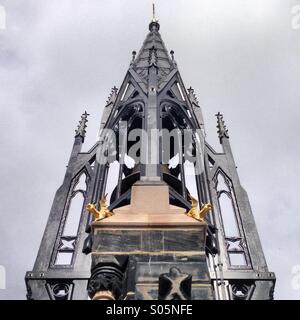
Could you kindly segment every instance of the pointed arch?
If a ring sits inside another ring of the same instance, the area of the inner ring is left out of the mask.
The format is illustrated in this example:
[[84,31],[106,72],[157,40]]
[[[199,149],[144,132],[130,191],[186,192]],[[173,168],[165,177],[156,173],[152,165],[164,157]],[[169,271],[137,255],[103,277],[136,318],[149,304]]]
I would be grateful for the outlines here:
[[89,186],[90,178],[87,168],[84,167],[73,179],[71,185],[66,205],[59,232],[59,235],[57,240],[53,257],[52,265],[56,267],[67,266],[72,266],[74,253],[75,253],[78,234],[86,202],[87,194]]
[[214,179],[214,187],[217,195],[218,205],[219,219],[221,223],[222,233],[225,241],[227,254],[227,258],[230,268],[244,268],[248,269],[251,266],[246,242],[241,221],[234,190],[231,179],[226,174],[226,173],[218,167]]
[[225,235],[225,236],[230,237],[239,237],[240,235],[238,224],[235,211],[234,210],[234,206],[230,193],[224,191],[220,192],[220,193],[218,198],[223,227]]
[[75,177],[72,183],[72,187],[69,195],[67,204],[66,209],[64,223],[63,227],[62,236],[69,236],[76,237],[78,232],[79,227],[84,206],[86,200],[87,192],[89,184],[90,177],[88,174],[85,168],[79,172]]
[[66,219],[63,230],[63,236],[72,236],[76,237],[77,235],[78,230],[84,205],[85,199],[84,193],[80,190],[81,191],[75,191],[72,196],[69,204],[68,211]]
[[230,187],[229,180],[225,178],[225,174],[221,171],[219,171],[217,175],[216,184],[216,188],[218,192],[220,192],[225,191],[230,192]]
[[83,191],[86,191],[87,187],[87,176],[84,171],[78,178],[74,188],[76,192],[78,190],[85,192]]

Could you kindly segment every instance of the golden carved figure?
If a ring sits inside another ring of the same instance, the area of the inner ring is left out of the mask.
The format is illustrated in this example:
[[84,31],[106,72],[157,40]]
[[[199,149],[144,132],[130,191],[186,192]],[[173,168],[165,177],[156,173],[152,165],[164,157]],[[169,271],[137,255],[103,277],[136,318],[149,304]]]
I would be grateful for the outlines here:
[[212,205],[210,203],[202,204],[202,206],[200,210],[198,208],[198,200],[189,194],[189,196],[191,200],[192,206],[190,210],[188,211],[187,215],[195,219],[200,221],[204,221],[204,219],[207,213],[212,209]]
[[100,207],[100,211],[98,210],[97,209],[95,204],[91,204],[91,203],[87,205],[86,209],[94,216],[96,222],[104,219],[113,215],[109,210],[106,203],[106,199],[107,195],[106,195],[99,201]]

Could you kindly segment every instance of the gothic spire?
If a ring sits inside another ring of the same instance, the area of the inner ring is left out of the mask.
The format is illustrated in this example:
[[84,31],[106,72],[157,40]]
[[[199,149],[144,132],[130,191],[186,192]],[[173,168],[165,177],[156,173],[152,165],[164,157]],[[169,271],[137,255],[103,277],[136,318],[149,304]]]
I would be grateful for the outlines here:
[[221,144],[223,139],[224,138],[229,138],[228,131],[226,127],[225,123],[223,119],[223,116],[219,111],[216,115],[217,119],[217,123],[218,133],[220,141]]
[[147,36],[138,54],[133,58],[131,62],[131,66],[139,75],[144,83],[147,84],[149,77],[149,67],[155,65],[157,68],[157,77],[159,85],[176,66],[176,64],[173,58],[171,58],[167,50],[159,32],[160,26],[157,19],[155,15],[155,7],[153,11],[153,16],[149,26],[150,31]]
[[80,119],[79,124],[76,130],[75,131],[75,137],[77,137],[79,136],[84,140],[85,137],[87,124],[86,123],[88,122],[87,117],[90,115],[85,111],[81,116],[81,121]]

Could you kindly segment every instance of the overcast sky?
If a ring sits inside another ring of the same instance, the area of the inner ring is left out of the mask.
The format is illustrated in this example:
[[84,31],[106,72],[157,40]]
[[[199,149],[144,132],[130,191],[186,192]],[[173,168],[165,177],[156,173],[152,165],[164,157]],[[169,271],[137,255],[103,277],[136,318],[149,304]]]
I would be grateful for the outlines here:
[[[104,104],[112,86],[120,86],[129,64],[132,50],[139,50],[148,31],[152,1],[142,0],[0,0],[0,185],[0,264],[6,268],[7,276],[6,290],[0,290],[0,299],[25,299],[24,273],[32,268],[56,189],[61,185],[73,141],[74,131],[84,109],[91,113],[85,149],[89,149],[97,139],[98,127]],[[299,141],[300,103],[300,29],[292,28],[292,8],[300,4],[300,0],[162,0],[156,2],[162,37],[168,49],[175,51],[175,57],[186,87],[193,86],[203,109],[208,141],[218,150],[215,114],[219,111],[224,114],[241,181],[248,193],[270,271],[275,271],[277,278],[275,297],[285,299],[300,299],[300,290],[292,286],[292,268],[300,264],[300,222],[299,205],[300,145]],[[6,11],[6,29],[1,24],[1,12]]]

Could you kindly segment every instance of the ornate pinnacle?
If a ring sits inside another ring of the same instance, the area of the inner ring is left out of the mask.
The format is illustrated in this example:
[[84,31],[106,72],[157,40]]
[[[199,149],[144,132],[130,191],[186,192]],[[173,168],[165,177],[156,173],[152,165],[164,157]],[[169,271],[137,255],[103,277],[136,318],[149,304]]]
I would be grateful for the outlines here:
[[87,124],[86,123],[88,122],[87,117],[90,115],[85,111],[81,116],[81,121],[80,119],[79,124],[76,131],[75,132],[75,137],[79,136],[83,138],[84,139],[85,137]]
[[223,116],[219,111],[216,115],[217,119],[217,123],[218,133],[220,141],[221,144],[224,137],[228,139],[229,138],[228,131],[226,127],[225,123],[223,119]]
[[111,92],[109,96],[107,102],[106,100],[106,105],[111,104],[109,103],[114,103],[117,97],[118,89],[115,85],[111,90]]
[[192,103],[194,102],[197,106],[199,103],[195,93],[194,94],[194,89],[191,87],[187,89],[189,97]]

